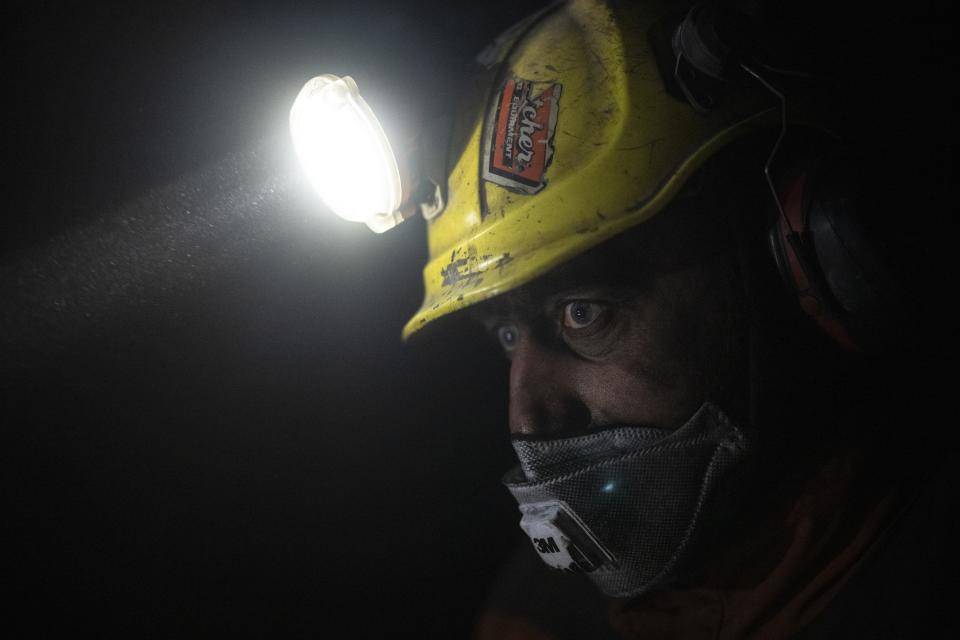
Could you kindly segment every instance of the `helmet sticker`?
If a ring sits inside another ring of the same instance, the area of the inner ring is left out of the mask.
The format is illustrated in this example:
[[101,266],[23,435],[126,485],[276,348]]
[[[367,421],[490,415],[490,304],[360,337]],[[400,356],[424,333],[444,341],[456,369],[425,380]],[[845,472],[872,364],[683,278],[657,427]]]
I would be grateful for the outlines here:
[[483,179],[520,193],[535,194],[547,184],[544,175],[553,155],[553,140],[562,85],[558,83],[547,86],[543,91],[535,95],[532,81],[515,78],[507,80],[497,99],[496,110],[491,108],[486,128],[489,134],[484,142]]

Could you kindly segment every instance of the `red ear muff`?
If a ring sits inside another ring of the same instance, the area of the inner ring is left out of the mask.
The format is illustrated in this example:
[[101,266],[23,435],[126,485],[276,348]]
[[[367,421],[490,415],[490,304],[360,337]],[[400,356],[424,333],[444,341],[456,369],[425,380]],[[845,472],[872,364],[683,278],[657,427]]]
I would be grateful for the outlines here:
[[[672,63],[664,74],[673,81],[664,85],[675,88],[699,112],[715,108],[726,93],[757,82],[780,103],[782,125],[779,138],[772,146],[764,168],[769,184],[777,187],[777,217],[769,236],[770,247],[783,279],[796,295],[801,307],[834,342],[853,351],[887,351],[917,343],[917,337],[905,334],[919,324],[913,317],[927,280],[921,233],[909,233],[909,217],[902,214],[915,208],[919,188],[905,189],[907,169],[902,163],[879,158],[875,149],[851,147],[815,117],[804,117],[802,105],[820,90],[831,87],[830,81],[802,71],[782,69],[765,62],[757,35],[762,24],[749,4],[706,1],[695,4],[671,32]],[[788,126],[788,117],[795,117],[792,104],[800,104],[800,117]],[[781,173],[779,167],[789,167],[792,160],[795,173]],[[913,181],[920,186],[929,179],[921,174]],[[786,155],[780,147],[785,138],[791,149]],[[776,168],[780,178],[770,178],[770,167]]]
[[849,350],[859,349],[844,322],[843,311],[831,294],[827,281],[820,267],[809,226],[809,208],[811,197],[808,187],[809,178],[806,170],[787,178],[779,194],[783,215],[778,215],[776,223],[770,232],[769,239],[775,262],[785,282],[795,293],[804,312],[814,319],[821,329],[837,343]]

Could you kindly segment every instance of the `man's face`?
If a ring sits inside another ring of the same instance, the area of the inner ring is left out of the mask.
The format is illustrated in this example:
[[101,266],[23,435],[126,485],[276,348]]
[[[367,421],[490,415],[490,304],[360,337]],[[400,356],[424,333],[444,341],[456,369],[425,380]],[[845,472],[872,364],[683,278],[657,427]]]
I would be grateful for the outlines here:
[[697,216],[665,212],[626,235],[590,251],[529,284],[479,306],[475,313],[497,338],[510,361],[510,430],[513,435],[555,436],[612,425],[644,425],[669,429],[680,427],[707,398],[737,411],[742,400],[746,349],[741,288],[735,259],[716,235],[696,224]]

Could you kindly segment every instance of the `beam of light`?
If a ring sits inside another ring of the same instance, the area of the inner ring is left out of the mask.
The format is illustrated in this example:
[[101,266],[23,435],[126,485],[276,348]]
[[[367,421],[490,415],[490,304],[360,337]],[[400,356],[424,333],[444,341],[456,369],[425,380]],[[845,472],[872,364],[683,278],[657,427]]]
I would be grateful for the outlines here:
[[334,213],[347,220],[366,223],[373,231],[382,232],[396,225],[403,218],[396,213],[401,204],[402,189],[397,161],[379,122],[359,93],[356,83],[348,76],[340,78],[329,74],[309,79],[296,99],[290,111],[290,129],[296,152],[309,179],[325,203]]
[[119,319],[138,313],[162,313],[171,300],[205,286],[211,279],[236,268],[262,252],[285,233],[291,222],[277,213],[288,210],[303,184],[290,165],[278,160],[289,147],[278,138],[266,138],[211,165],[144,194],[90,222],[67,229],[41,245],[5,256],[0,268],[0,371],[52,358],[81,341],[107,333]]

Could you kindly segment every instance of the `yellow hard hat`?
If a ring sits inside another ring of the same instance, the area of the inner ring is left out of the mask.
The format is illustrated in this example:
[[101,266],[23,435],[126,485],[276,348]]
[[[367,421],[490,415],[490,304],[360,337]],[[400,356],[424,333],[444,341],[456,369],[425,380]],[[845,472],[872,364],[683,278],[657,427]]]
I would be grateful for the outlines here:
[[611,237],[652,217],[666,206],[699,165],[732,140],[777,120],[778,108],[769,91],[738,91],[708,111],[699,110],[667,91],[663,74],[653,53],[652,33],[675,9],[675,3],[642,2],[613,5],[595,0],[576,0],[547,8],[506,32],[479,60],[483,69],[466,106],[455,117],[452,151],[447,172],[447,207],[428,222],[429,261],[424,269],[425,301],[403,330],[404,339],[441,316],[516,288]]

